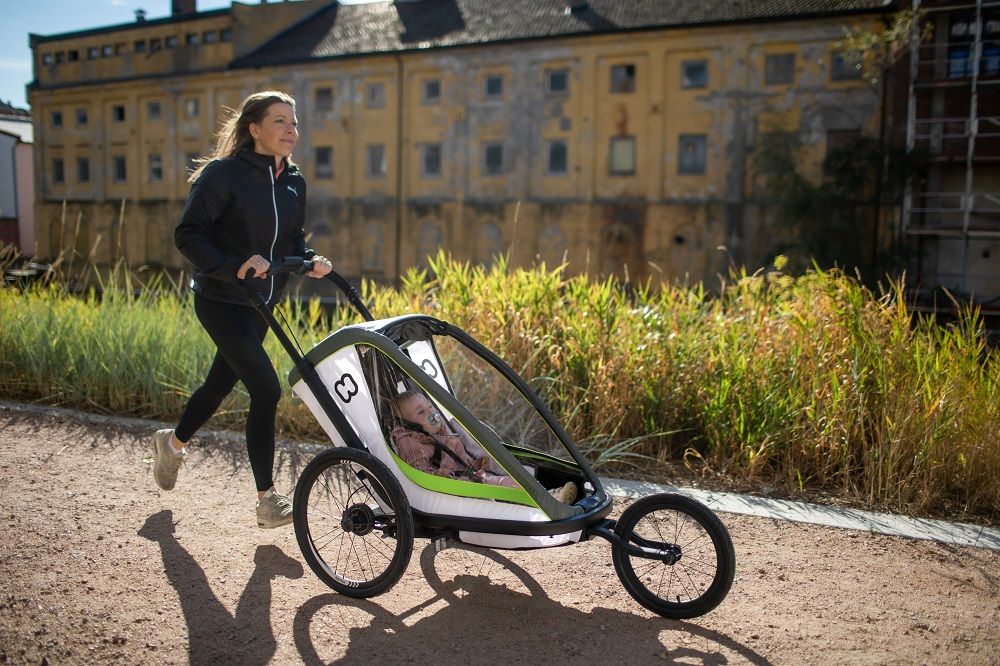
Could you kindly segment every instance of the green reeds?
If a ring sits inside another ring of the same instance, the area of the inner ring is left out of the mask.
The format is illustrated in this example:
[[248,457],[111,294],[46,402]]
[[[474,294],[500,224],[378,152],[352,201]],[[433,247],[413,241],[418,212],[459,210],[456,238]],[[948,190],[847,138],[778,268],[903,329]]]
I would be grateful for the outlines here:
[[[503,257],[489,270],[438,255],[427,272],[409,271],[398,291],[365,281],[361,293],[376,317],[426,311],[467,330],[532,381],[570,433],[607,470],[646,466],[652,461],[686,461],[702,469],[794,491],[809,490],[839,495],[870,507],[919,514],[969,515],[995,521],[1000,515],[1000,364],[997,352],[988,349],[977,313],[966,310],[957,324],[943,326],[907,311],[899,283],[875,294],[841,272],[813,270],[797,278],[779,272],[734,273],[717,293],[674,285],[626,289],[614,282],[568,276],[561,267],[511,268]],[[190,298],[180,283],[132,272],[121,265],[100,277],[102,290],[73,298],[55,281],[26,290],[0,289],[0,394],[9,399],[71,405],[102,412],[175,420],[209,366],[215,349],[193,315]],[[343,307],[326,316],[317,302],[288,301],[281,309],[305,349],[357,316]],[[314,418],[285,392],[278,414],[278,428],[285,437],[322,437]],[[212,425],[241,430],[247,397],[238,391],[225,404]],[[291,364],[272,335],[266,341],[280,378],[286,376]]]

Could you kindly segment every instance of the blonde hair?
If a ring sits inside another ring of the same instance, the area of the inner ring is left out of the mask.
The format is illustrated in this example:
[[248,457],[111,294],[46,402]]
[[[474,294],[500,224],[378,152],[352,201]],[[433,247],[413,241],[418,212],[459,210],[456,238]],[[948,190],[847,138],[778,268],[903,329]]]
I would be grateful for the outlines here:
[[244,100],[239,111],[224,106],[224,110],[227,115],[216,137],[216,145],[210,154],[195,160],[196,167],[188,178],[188,182],[195,182],[207,164],[215,160],[231,157],[244,150],[253,148],[254,142],[249,129],[251,124],[260,124],[273,104],[282,103],[290,105],[294,111],[296,103],[293,97],[281,91],[271,90],[253,93]]

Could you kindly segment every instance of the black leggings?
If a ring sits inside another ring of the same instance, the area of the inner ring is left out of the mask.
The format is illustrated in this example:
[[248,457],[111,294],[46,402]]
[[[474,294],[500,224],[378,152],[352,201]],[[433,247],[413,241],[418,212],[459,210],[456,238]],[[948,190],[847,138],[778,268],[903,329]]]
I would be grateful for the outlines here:
[[277,375],[262,343],[268,329],[263,317],[250,306],[241,306],[214,301],[195,294],[194,301],[196,315],[216,345],[217,351],[204,384],[193,393],[187,404],[175,431],[176,439],[186,443],[214,413],[239,380],[245,385],[250,397],[250,405],[246,425],[246,443],[250,463],[258,492],[268,490],[273,484],[272,476],[274,457],[275,417],[281,390]]

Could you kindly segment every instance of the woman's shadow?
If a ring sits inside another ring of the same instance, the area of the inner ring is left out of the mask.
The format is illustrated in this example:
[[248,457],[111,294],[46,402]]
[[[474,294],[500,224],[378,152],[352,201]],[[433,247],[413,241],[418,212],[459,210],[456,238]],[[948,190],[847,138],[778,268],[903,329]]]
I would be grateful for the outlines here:
[[222,661],[249,665],[268,663],[276,652],[277,643],[271,627],[271,580],[277,577],[300,578],[304,574],[301,564],[273,545],[258,546],[254,556],[255,568],[238,602],[235,614],[231,614],[216,597],[203,570],[175,538],[172,511],[164,510],[149,517],[137,534],[159,544],[167,577],[171,585],[177,592],[188,628],[190,664]]
[[[348,597],[332,593],[316,596],[299,608],[294,620],[294,641],[304,664],[322,664],[333,658],[324,659],[311,639],[313,618],[327,608],[356,622],[358,613],[341,613],[344,608],[359,610],[372,617],[367,625],[349,628],[347,653],[336,663],[356,664],[405,661],[436,664],[523,663],[618,660],[624,663],[704,664],[726,664],[735,655],[753,664],[770,664],[766,658],[724,634],[687,622],[645,617],[632,613],[598,607],[588,612],[550,600],[538,583],[526,571],[496,551],[473,549],[487,559],[497,563],[519,580],[526,593],[495,582],[478,567],[447,581],[438,576],[433,546],[428,546],[420,555],[421,570],[436,595],[395,616],[373,601]],[[442,600],[447,603],[439,610],[414,622],[409,619],[429,607],[436,607]],[[672,630],[665,641],[661,637],[663,630]],[[682,644],[670,644],[680,635]]]

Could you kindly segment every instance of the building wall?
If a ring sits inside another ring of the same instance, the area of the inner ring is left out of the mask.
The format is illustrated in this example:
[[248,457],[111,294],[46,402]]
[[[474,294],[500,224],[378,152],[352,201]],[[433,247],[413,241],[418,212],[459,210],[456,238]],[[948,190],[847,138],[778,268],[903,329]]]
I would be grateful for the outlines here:
[[16,187],[19,206],[18,216],[19,246],[22,255],[29,256],[37,255],[35,243],[36,239],[34,216],[35,216],[34,171],[33,150],[31,144],[22,142],[17,145],[15,152]]
[[[172,244],[172,229],[188,188],[185,171],[188,155],[207,151],[220,110],[258,89],[280,88],[296,96],[302,136],[295,155],[309,181],[308,228],[312,244],[347,274],[391,278],[442,247],[462,259],[486,263],[496,252],[510,250],[515,264],[568,262],[570,272],[700,280],[725,270],[731,260],[758,266],[774,250],[766,214],[755,197],[748,158],[760,133],[774,127],[798,131],[805,144],[810,171],[817,179],[831,130],[877,131],[880,92],[863,81],[831,81],[831,45],[848,21],[842,18],[787,22],[593,36],[324,61],[264,70],[220,70],[30,91],[38,124],[36,141],[39,250],[53,256],[67,240],[61,203],[81,215],[80,243],[89,249],[101,237],[95,257],[102,262],[117,258],[118,244],[133,263],[185,266]],[[767,55],[794,53],[794,81],[769,85],[763,78]],[[704,168],[687,174],[681,166],[681,142],[704,141]],[[703,87],[684,87],[681,67],[687,61],[705,61],[708,79]],[[624,146],[634,140],[634,168],[611,173],[612,145]],[[560,141],[566,146],[566,172],[550,173],[549,150]],[[631,67],[635,74],[633,90],[612,93],[612,75]],[[423,155],[428,146],[440,146],[440,173],[424,173]],[[566,70],[568,92],[546,91],[548,72]],[[369,174],[367,153],[381,146],[386,171]],[[332,150],[332,175],[318,173],[316,159],[323,149]],[[490,173],[485,161],[499,145],[504,159],[499,173]],[[94,120],[86,127],[74,127],[74,111],[85,105]],[[329,110],[317,110],[317,91],[329,87],[333,96]],[[487,77],[503,77],[502,95],[486,96]],[[440,99],[429,102],[424,98],[424,82],[439,81]],[[89,181],[77,182],[76,159],[90,160]],[[64,160],[65,183],[51,182],[54,159]],[[126,179],[113,178],[114,158],[125,159]],[[382,85],[379,108],[368,105],[369,89]],[[150,177],[152,155],[162,163],[162,178]],[[160,118],[150,118],[149,102],[160,102]],[[63,127],[52,127],[52,111],[62,111]],[[116,106],[124,109],[125,121],[115,123]],[[125,200],[123,232],[116,226]]]
[[18,212],[16,183],[15,150],[19,142],[17,137],[0,132],[0,219],[17,218]]

